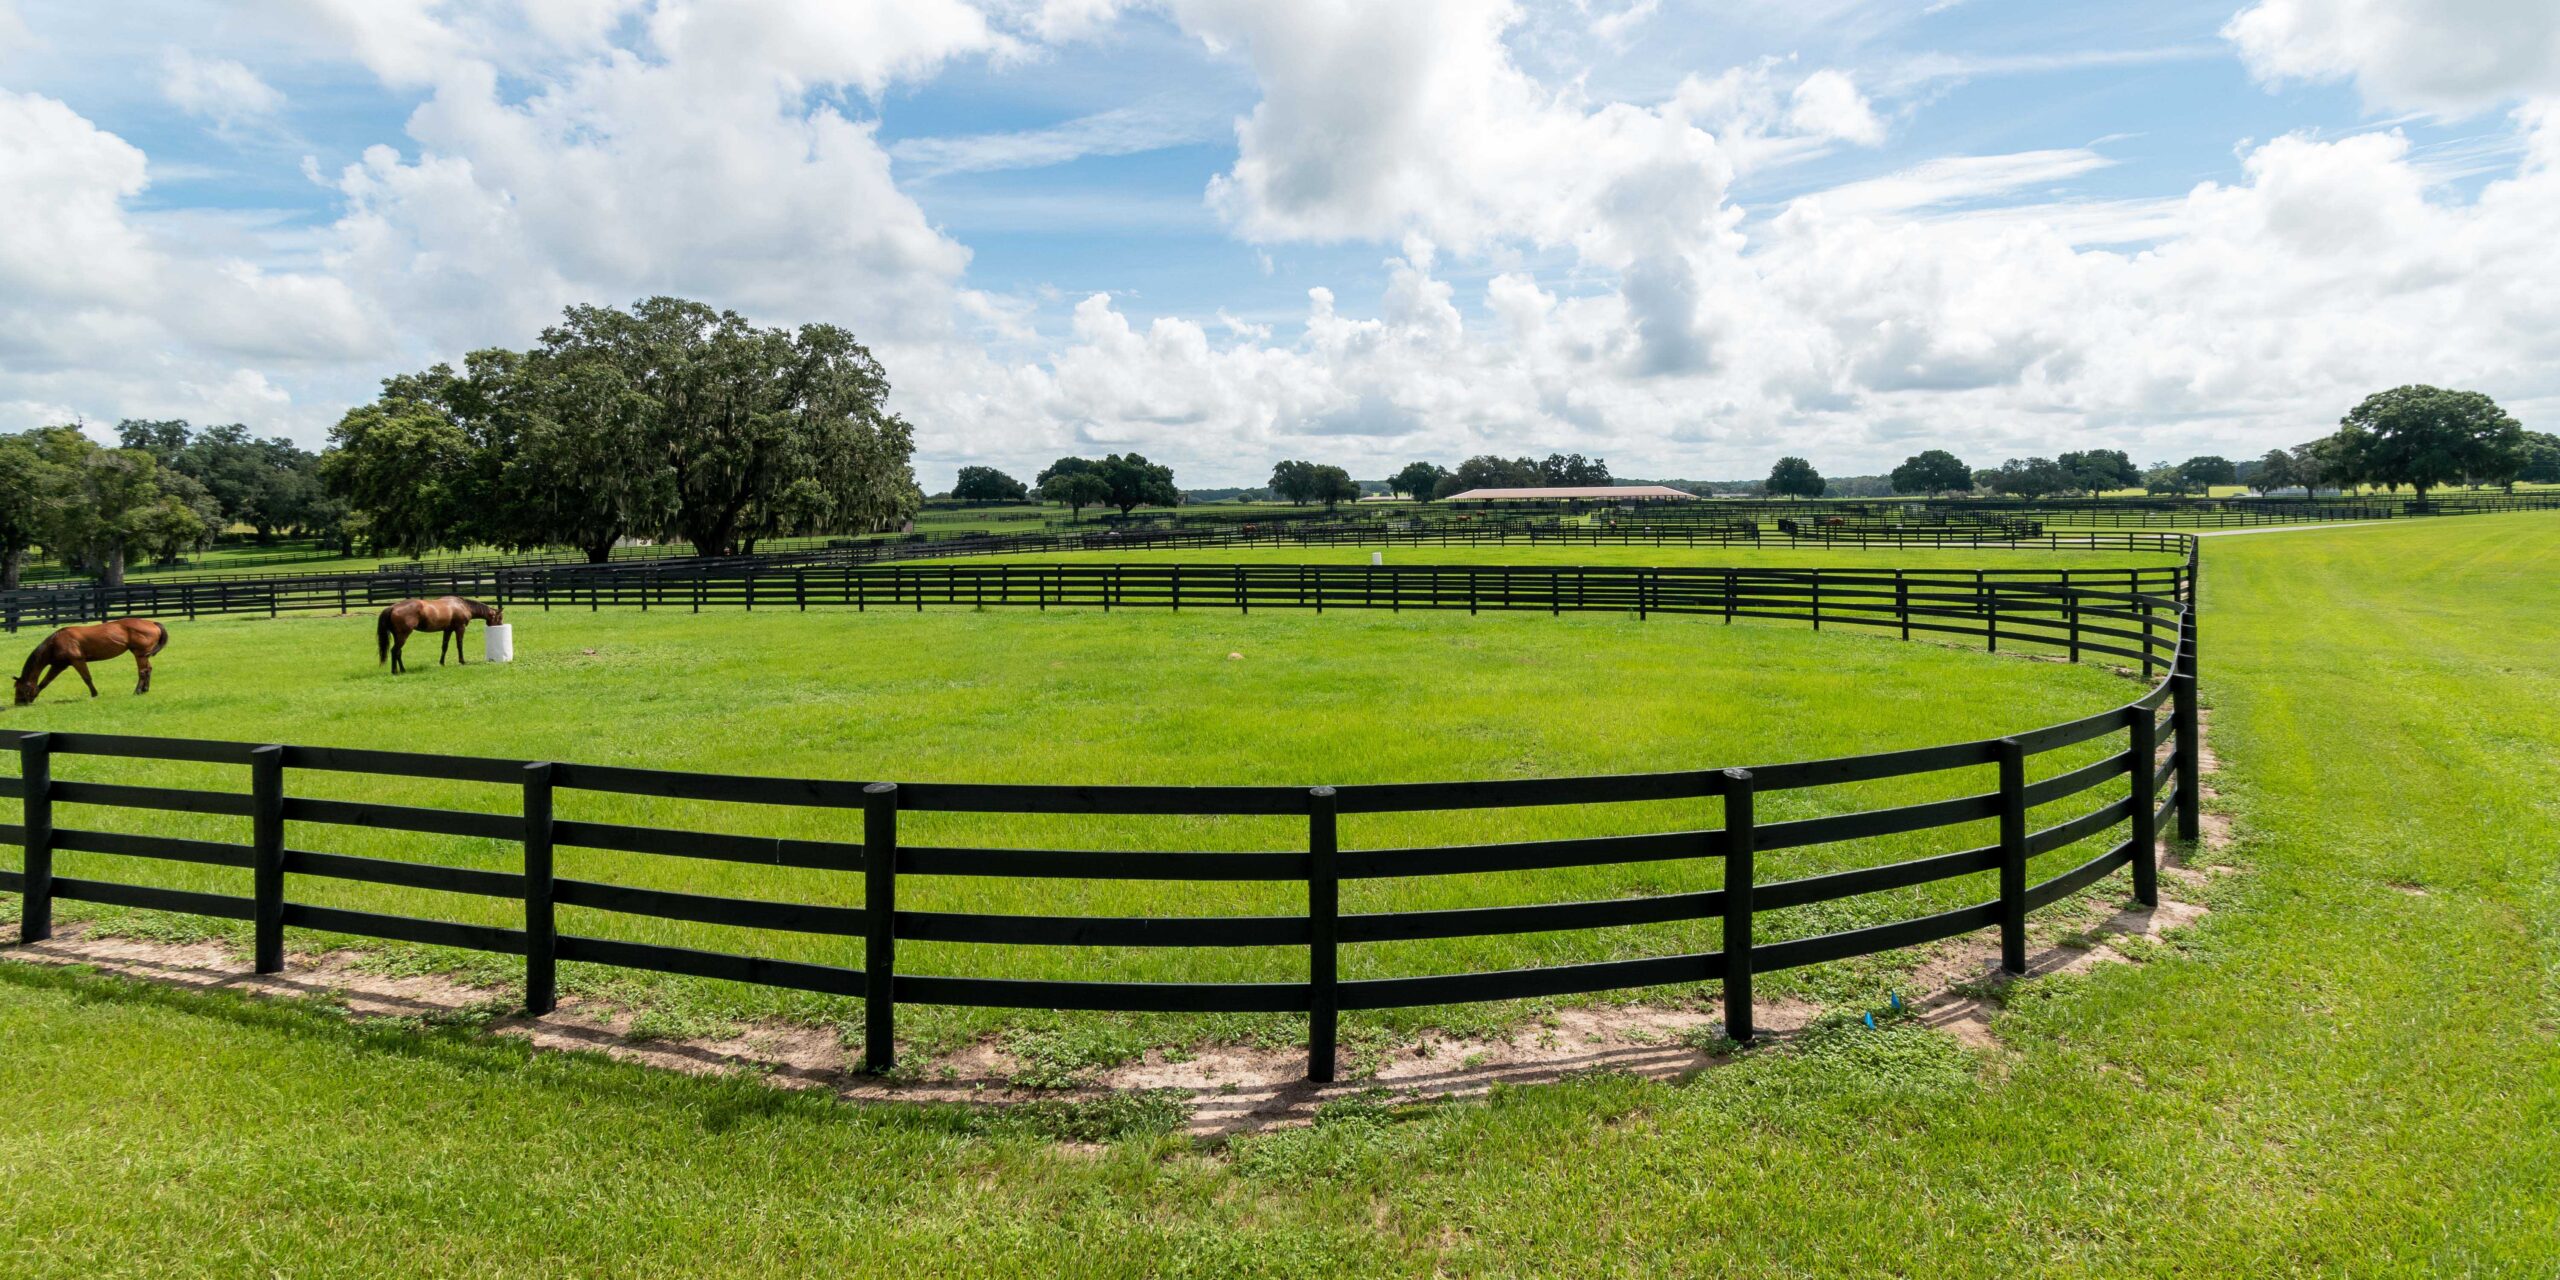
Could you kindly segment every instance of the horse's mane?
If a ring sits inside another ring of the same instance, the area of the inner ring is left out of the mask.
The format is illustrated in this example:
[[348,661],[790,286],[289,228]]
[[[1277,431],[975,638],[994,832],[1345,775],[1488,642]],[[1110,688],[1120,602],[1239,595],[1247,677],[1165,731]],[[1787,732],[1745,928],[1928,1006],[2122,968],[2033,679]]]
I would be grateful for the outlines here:
[[56,641],[56,636],[50,636],[38,643],[31,652],[22,670],[19,680],[33,679],[41,668],[47,661]]

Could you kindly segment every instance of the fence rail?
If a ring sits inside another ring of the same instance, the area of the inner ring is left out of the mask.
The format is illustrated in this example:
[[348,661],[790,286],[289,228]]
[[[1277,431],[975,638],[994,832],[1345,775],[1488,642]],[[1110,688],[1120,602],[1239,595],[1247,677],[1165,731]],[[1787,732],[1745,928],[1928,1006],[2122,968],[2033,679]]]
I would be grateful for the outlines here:
[[[2147,692],[2117,707],[2008,737],[1818,761],[1593,777],[1322,786],[1066,786],[730,776],[575,763],[63,732],[13,733],[21,772],[0,785],[22,810],[0,839],[23,847],[21,871],[0,871],[0,889],[20,893],[22,939],[48,938],[58,898],[251,921],[258,969],[280,969],[287,928],[523,956],[528,1008],[552,1009],[563,960],[861,997],[868,1066],[892,1066],[899,1004],[1308,1015],[1310,1079],[1332,1079],[1341,1012],[1562,995],[1722,979],[1728,1033],[1750,1039],[1752,976],[1997,929],[2006,967],[2022,971],[2029,914],[2128,867],[2138,900],[2155,903],[2158,823],[2194,840],[2199,808],[2193,543],[2176,571],[2077,571],[2073,580],[1865,570],[1863,582],[1756,570],[1503,570],[1507,590],[1551,584],[1510,607],[1651,609],[1865,625],[2040,644],[2167,666]],[[913,910],[899,906],[901,882],[917,876],[1303,883],[1303,914],[1212,917],[1070,917]],[[901,840],[902,814],[931,813],[1286,816],[1306,822],[1299,848],[1239,853],[922,846]],[[1308,977],[1300,982],[1109,982],[914,973],[899,962],[900,941],[1057,946],[1302,948]],[[1370,943],[1679,922],[1721,921],[1719,950],[1530,968],[1369,979],[1339,977],[1340,949]],[[1721,860],[1721,888],[1597,901],[1366,913],[1340,910],[1342,881],[1673,861]],[[1720,800],[1720,826],[1630,835],[1381,849],[1342,848],[1341,816],[1671,800]],[[807,868],[862,878],[863,904],[851,907],[690,894],[560,876],[554,852],[562,847]],[[939,575],[946,602],[965,602],[962,583],[1051,600],[1224,606],[1239,582],[1320,592],[1295,566],[1221,566],[1204,583],[1179,581],[1180,566],[1119,566],[1057,576],[1049,565]],[[585,792],[860,813],[857,839],[797,840],[560,819],[558,795]],[[864,938],[863,968],[609,939],[561,930],[560,909]],[[1764,944],[1756,940],[1759,915],[1996,871],[1996,897],[1923,916]],[[522,904],[520,928],[418,918],[296,902],[292,887],[314,877],[481,895]],[[520,845],[521,869],[505,872],[331,853],[288,843],[294,833],[334,826],[486,838]],[[1894,863],[1763,882],[1757,853],[1958,827],[1996,819],[1998,840]],[[452,811],[294,795],[290,780],[312,772],[495,783],[521,788],[514,813]],[[1757,795],[1959,771],[1987,771],[1986,788],[1947,799],[1777,822],[1757,818]],[[246,897],[58,875],[56,852],[113,854],[247,869]],[[241,767],[245,793],[56,778],[56,762],[85,755]],[[245,821],[244,842],[151,838],[62,825],[56,806],[213,814]],[[2101,759],[2029,782],[2027,760],[2104,739]],[[2122,829],[2101,853],[2032,880],[2037,858]],[[1455,607],[1455,588],[1405,571],[1405,607]],[[2094,805],[2037,826],[2038,809],[2094,796]],[[1366,584],[1339,607],[1394,607]]]
[[[1833,581],[1849,589],[1878,570],[1424,565],[1365,566],[955,563],[996,554],[1054,551],[1183,550],[1348,544],[1426,547],[1761,544],[1725,531],[1442,528],[1401,531],[1284,531],[1268,534],[1130,534],[994,539],[977,545],[936,544],[912,557],[889,558],[866,546],[769,556],[525,567],[495,566],[175,582],[159,581],[0,593],[0,630],[60,626],[133,614],[172,618],[372,608],[415,597],[465,595],[509,605],[668,608],[895,607],[911,603],[1061,606],[1470,608],[1726,610],[1739,593]],[[1826,548],[1990,548],[2123,551],[2183,555],[2187,539],[2176,534],[2084,533],[2005,537],[1983,531],[1833,531],[1780,540],[1782,545]],[[2066,585],[2120,583],[2133,594],[2178,594],[2185,569],[2173,563],[2149,568],[2072,571],[1990,569],[1931,575],[1911,570],[1912,582],[2054,580]]]

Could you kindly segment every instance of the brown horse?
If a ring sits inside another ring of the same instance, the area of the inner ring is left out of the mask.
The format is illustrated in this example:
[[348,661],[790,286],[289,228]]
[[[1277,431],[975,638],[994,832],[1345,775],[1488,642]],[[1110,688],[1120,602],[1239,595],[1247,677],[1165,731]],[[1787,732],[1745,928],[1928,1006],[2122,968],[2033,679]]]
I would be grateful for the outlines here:
[[[33,650],[14,686],[16,705],[28,705],[67,668],[77,672],[93,698],[99,693],[88,669],[88,662],[107,660],[131,652],[139,672],[136,694],[148,693],[151,680],[151,658],[164,649],[169,637],[165,627],[155,621],[139,618],[126,618],[90,626],[65,627],[53,633]],[[40,683],[36,677],[40,667],[47,668]]]
[[442,632],[438,664],[443,666],[448,646],[460,662],[468,664],[461,654],[469,623],[477,619],[491,625],[503,625],[503,609],[457,596],[447,596],[432,600],[410,599],[384,609],[379,616],[377,631],[379,661],[388,661],[394,674],[406,670],[403,654],[408,636],[415,631]]

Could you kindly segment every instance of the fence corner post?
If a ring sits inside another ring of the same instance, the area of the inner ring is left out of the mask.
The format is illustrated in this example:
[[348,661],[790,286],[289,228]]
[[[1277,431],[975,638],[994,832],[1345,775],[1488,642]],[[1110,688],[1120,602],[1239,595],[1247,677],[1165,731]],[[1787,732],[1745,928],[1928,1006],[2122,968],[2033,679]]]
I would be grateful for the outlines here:
[[1335,1079],[1339,1015],[1338,950],[1339,895],[1337,797],[1333,786],[1318,786],[1309,791],[1309,998],[1310,1018],[1308,1080],[1328,1084]]
[[2010,974],[2023,974],[2027,969],[2025,941],[2027,834],[2024,753],[2022,744],[2015,738],[2001,738],[1996,745],[2000,863],[1999,895],[2002,968]]
[[26,735],[19,740],[23,835],[20,937],[22,943],[42,942],[52,937],[52,812],[49,735],[41,732]]
[[865,1049],[863,1070],[877,1075],[895,1066],[895,929],[899,791],[896,783],[876,782],[864,786],[864,850],[866,939],[864,982],[865,1010]]
[[1727,1037],[1741,1044],[1754,1039],[1753,978],[1755,849],[1754,776],[1747,768],[1725,769],[1722,851],[1725,860],[1723,897],[1723,994]]
[[555,1011],[557,1004],[557,935],[555,902],[554,815],[553,764],[529,763],[523,773],[523,866],[526,944],[525,1011],[537,1017]]
[[2147,908],[2158,906],[2157,880],[2158,858],[2156,820],[2158,801],[2156,784],[2157,752],[2155,710],[2137,704],[2129,708],[2129,744],[2132,808],[2131,813],[2132,877],[2136,901]]
[[283,767],[284,747],[277,745],[260,745],[250,750],[253,888],[254,970],[263,975],[283,970],[283,922],[285,873]]

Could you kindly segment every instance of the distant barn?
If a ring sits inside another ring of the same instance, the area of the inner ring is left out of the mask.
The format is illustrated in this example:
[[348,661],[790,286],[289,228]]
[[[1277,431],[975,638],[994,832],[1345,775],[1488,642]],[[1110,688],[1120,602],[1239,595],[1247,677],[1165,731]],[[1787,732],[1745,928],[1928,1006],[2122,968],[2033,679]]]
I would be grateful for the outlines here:
[[1633,485],[1629,486],[1580,486],[1471,489],[1451,496],[1443,501],[1555,501],[1578,500],[1624,501],[1697,500],[1697,495],[1669,487],[1656,485]]

